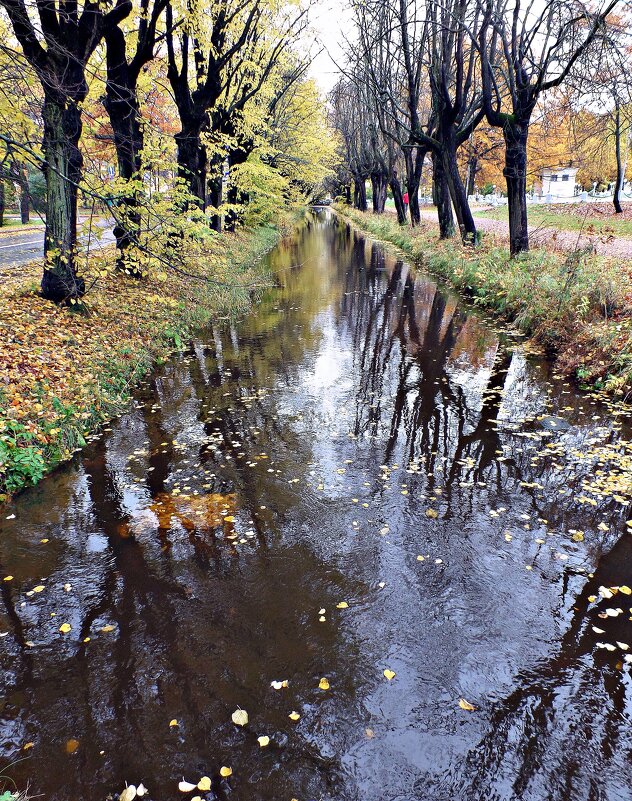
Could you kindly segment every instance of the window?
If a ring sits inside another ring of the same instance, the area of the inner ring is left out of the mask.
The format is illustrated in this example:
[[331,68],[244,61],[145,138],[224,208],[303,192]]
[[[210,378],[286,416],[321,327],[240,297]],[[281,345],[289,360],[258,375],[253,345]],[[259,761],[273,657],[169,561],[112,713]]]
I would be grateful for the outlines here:
[[551,176],[550,181],[553,182],[557,182],[558,178],[557,174],[555,174]]
[[562,181],[569,181],[570,177],[568,174],[563,174],[562,179]]

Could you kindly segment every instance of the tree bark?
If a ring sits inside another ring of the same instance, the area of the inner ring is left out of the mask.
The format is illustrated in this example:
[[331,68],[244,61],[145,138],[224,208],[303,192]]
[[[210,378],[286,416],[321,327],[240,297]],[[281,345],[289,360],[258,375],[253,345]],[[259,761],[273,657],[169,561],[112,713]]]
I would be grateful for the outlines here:
[[30,195],[28,177],[27,171],[25,165],[18,165],[19,173],[20,197],[19,207],[20,207],[21,224],[26,224],[30,221]]
[[526,193],[527,147],[529,122],[507,121],[503,128],[503,133],[506,147],[505,156],[505,167],[503,171],[507,185],[509,221],[510,251],[512,256],[529,250],[529,238]]
[[1,228],[4,224],[5,200],[5,190],[4,183],[0,178],[0,226]]
[[49,94],[45,97],[43,106],[45,171],[47,188],[45,240],[44,247],[45,267],[41,285],[42,294],[46,299],[61,302],[81,297],[85,292],[85,282],[76,274],[77,220],[78,185],[81,177],[83,159],[78,146],[82,128],[81,113],[76,103],[66,98]]
[[386,199],[387,188],[387,184],[385,176],[381,172],[371,173],[370,179],[372,186],[372,201],[374,213],[381,214],[384,212]]
[[[117,157],[119,176],[128,182],[138,176],[141,165],[140,160],[144,142],[140,118],[140,111],[137,94],[137,75],[130,71],[126,56],[124,35],[120,28],[114,27],[106,35],[107,57],[107,70],[106,95],[104,103],[114,135],[114,140]],[[130,247],[137,244],[141,221],[138,192],[133,186],[118,202],[116,223],[113,232],[117,242],[117,268],[130,271],[125,257]],[[132,274],[138,275],[132,268]]]
[[407,189],[409,196],[409,208],[412,228],[420,225],[421,219],[419,201],[419,190],[426,151],[418,147],[414,156],[408,147],[405,152],[406,177]]
[[185,181],[195,202],[203,211],[206,207],[206,186],[208,166],[206,149],[201,141],[201,132],[204,126],[191,126],[182,129],[175,137],[177,148],[178,177]]
[[455,228],[448,179],[444,168],[443,159],[439,156],[433,153],[433,192],[437,209],[440,234],[440,239],[445,239],[453,237],[455,233]]
[[444,149],[442,153],[443,169],[449,185],[450,195],[455,210],[462,239],[464,244],[477,244],[477,231],[473,216],[468,202],[467,195],[458,167],[455,147],[453,142],[444,139]]
[[405,225],[407,221],[407,214],[406,207],[403,201],[403,195],[401,185],[397,176],[394,174],[390,180],[390,187],[392,192],[397,214],[399,225]]
[[468,198],[475,194],[475,187],[476,175],[478,171],[478,156],[473,153],[468,160],[468,164],[467,183],[466,190]]
[[364,176],[354,176],[354,204],[356,209],[363,212],[367,211],[366,185]]
[[624,176],[624,172],[621,143],[621,118],[619,101],[617,101],[615,107],[615,138],[616,168],[617,170],[615,187],[613,195],[613,205],[617,214],[621,214],[623,211],[620,198],[623,186]]

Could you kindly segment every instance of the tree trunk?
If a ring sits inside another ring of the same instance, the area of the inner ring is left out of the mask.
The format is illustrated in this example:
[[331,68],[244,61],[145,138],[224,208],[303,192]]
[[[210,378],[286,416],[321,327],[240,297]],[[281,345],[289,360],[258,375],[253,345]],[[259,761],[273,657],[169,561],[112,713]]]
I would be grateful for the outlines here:
[[351,206],[352,202],[352,196],[351,185],[350,183],[345,185],[344,190],[345,201],[347,205]]
[[477,232],[473,216],[470,209],[465,188],[462,181],[458,166],[455,145],[448,137],[444,142],[445,149],[442,154],[444,171],[449,185],[450,195],[455,210],[462,239],[464,244],[477,244]]
[[399,225],[405,225],[407,221],[407,216],[406,207],[403,201],[403,195],[400,183],[397,175],[393,174],[390,180],[390,187],[392,192],[397,214]]
[[[140,120],[140,111],[137,95],[137,76],[130,72],[126,57],[124,33],[116,26],[106,35],[107,55],[107,73],[105,105],[113,132],[118,165],[119,176],[126,181],[131,181],[138,176],[141,166],[141,157],[144,141]],[[141,222],[138,190],[132,187],[118,202],[117,207],[115,225],[113,232],[117,242],[117,267],[137,276],[141,275],[127,264],[126,256],[130,247],[137,245]]]
[[433,193],[437,209],[440,234],[440,239],[445,239],[453,237],[455,233],[455,228],[448,179],[444,167],[442,158],[440,156],[433,154]]
[[478,156],[473,153],[468,160],[467,189],[466,189],[468,198],[475,194],[475,187],[476,175],[478,171]]
[[20,187],[20,205],[21,224],[28,224],[30,217],[30,194],[27,170],[23,165],[19,165],[19,171],[20,177],[19,181]]
[[386,199],[387,187],[386,179],[382,173],[376,172],[378,173],[372,173],[370,177],[372,186],[372,201],[374,213],[381,214],[384,212]]
[[79,148],[79,143],[82,127],[80,110],[75,103],[67,99],[49,95],[45,98],[43,106],[45,171],[47,192],[44,254],[46,263],[41,285],[42,295],[47,299],[60,302],[81,297],[85,292],[85,282],[76,274],[77,217],[77,193],[82,171],[82,158]]
[[506,122],[503,131],[506,149],[505,156],[505,167],[503,171],[507,185],[509,220],[510,251],[512,256],[529,250],[529,238],[526,193],[526,180],[528,125],[528,120],[524,122]]
[[356,209],[363,212],[367,211],[366,185],[364,176],[354,176],[354,204]]
[[617,171],[616,176],[616,180],[613,197],[613,202],[616,214],[621,214],[623,211],[620,198],[623,187],[624,175],[623,159],[621,149],[621,119],[619,102],[617,101],[615,107],[615,139],[616,167]]
[[4,224],[5,200],[5,190],[4,183],[0,177],[0,226],[1,228]]
[[175,137],[177,148],[178,177],[185,181],[193,200],[204,211],[206,207],[207,155],[206,150],[201,141],[201,127],[192,127],[179,131]]
[[409,208],[412,228],[420,225],[421,219],[419,201],[419,190],[426,151],[417,147],[414,157],[411,149],[407,148],[405,152],[406,177],[407,189],[409,196]]

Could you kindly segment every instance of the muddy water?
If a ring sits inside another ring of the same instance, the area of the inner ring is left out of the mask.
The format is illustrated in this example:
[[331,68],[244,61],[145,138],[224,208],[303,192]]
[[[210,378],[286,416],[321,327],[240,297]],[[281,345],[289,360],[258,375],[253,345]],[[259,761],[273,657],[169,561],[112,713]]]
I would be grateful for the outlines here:
[[[101,801],[142,780],[155,801],[195,797],[241,801],[403,801],[631,799],[632,789],[631,681],[625,646],[632,645],[632,539],[627,532],[626,453],[620,419],[555,377],[508,333],[496,330],[446,291],[323,211],[269,258],[280,283],[247,319],[219,322],[153,376],[130,411],[68,467],[22,496],[2,515],[0,561],[0,580],[1,754],[17,784],[52,801]],[[212,778],[211,792],[179,793],[181,777],[196,784],[203,775]],[[248,711],[249,725],[240,729],[230,719],[237,707]]]

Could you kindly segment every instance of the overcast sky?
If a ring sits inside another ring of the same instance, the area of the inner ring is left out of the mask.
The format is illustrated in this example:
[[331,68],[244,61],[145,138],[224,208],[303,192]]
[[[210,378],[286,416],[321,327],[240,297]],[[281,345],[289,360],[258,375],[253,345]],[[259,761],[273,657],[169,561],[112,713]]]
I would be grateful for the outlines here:
[[338,75],[333,59],[338,61],[342,60],[342,53],[343,31],[348,34],[350,25],[350,14],[346,0],[319,0],[310,13],[311,23],[318,41],[317,44],[326,48],[315,60],[311,70],[312,76],[317,80],[323,91],[328,92],[336,82]]

